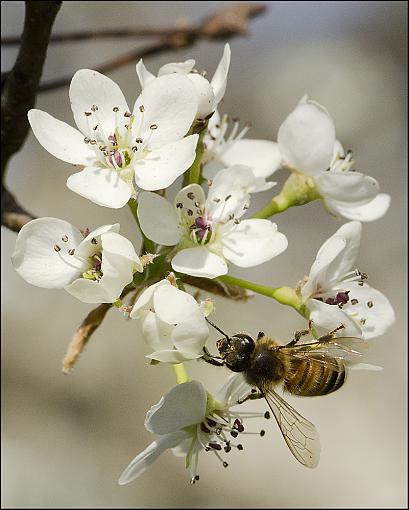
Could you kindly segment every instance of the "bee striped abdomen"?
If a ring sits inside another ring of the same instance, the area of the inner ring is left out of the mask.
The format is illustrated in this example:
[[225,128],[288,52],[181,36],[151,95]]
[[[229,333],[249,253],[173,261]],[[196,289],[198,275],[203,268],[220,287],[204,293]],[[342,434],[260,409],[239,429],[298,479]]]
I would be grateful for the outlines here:
[[291,367],[290,376],[286,378],[284,385],[285,389],[293,394],[301,396],[314,396],[325,395],[335,391],[341,387],[345,380],[345,367],[342,361],[335,358],[331,358],[331,362],[336,366],[322,363],[313,359],[313,357],[302,359],[291,359]]

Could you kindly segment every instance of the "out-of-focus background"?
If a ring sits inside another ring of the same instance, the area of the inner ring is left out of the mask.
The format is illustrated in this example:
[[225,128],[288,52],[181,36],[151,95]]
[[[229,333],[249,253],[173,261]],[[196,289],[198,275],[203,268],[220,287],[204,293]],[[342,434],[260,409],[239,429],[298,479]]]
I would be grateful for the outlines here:
[[[61,361],[73,332],[93,305],[85,305],[64,292],[39,289],[24,282],[12,269],[10,258],[17,235],[2,228],[2,304],[3,320],[2,369],[3,506],[11,508],[260,507],[280,508],[353,507],[406,507],[406,496],[406,368],[406,208],[407,204],[406,133],[406,71],[407,2],[265,2],[269,11],[251,22],[249,37],[231,39],[232,58],[227,90],[221,110],[254,123],[248,137],[275,140],[279,125],[305,93],[327,107],[335,121],[338,137],[346,148],[354,149],[357,169],[376,178],[393,199],[385,218],[364,225],[358,267],[369,274],[369,284],[387,294],[396,311],[396,324],[382,337],[374,340],[367,361],[384,366],[383,372],[352,372],[346,385],[337,393],[317,399],[288,398],[290,402],[319,428],[322,447],[321,461],[316,470],[306,470],[293,459],[273,421],[250,424],[249,429],[267,428],[266,437],[246,436],[244,451],[231,454],[229,468],[225,470],[211,453],[200,456],[200,483],[190,487],[182,460],[167,452],[141,478],[126,487],[117,486],[118,476],[131,459],[154,439],[143,427],[145,412],[175,383],[173,372],[168,366],[147,367],[144,356],[148,351],[131,321],[124,320],[119,312],[111,311],[69,377],[61,374]],[[122,233],[138,245],[140,241],[128,209],[114,210],[99,207],[69,191],[65,184],[72,167],[49,155],[30,134],[22,151],[11,160],[7,179],[10,189],[34,215],[60,217],[80,227],[120,222]],[[290,210],[274,219],[289,239],[289,249],[271,262],[250,270],[232,269],[232,274],[272,286],[293,285],[308,272],[318,248],[344,222],[327,214],[319,202]],[[68,30],[171,25],[183,19],[197,20],[229,2],[86,2],[65,2],[56,18],[54,34]],[[244,305],[216,297],[215,321],[228,332],[246,331],[254,335],[261,329],[284,341],[306,324],[292,311],[260,295]],[[43,79],[73,74],[78,68],[93,67],[145,42],[122,39],[50,46]],[[147,59],[146,64],[154,73],[163,63],[195,58],[198,68],[213,73],[222,54],[223,43],[200,42],[192,48]],[[73,125],[67,88],[39,95],[36,106]],[[2,36],[21,34],[24,13],[24,2],[2,2]],[[110,73],[132,105],[140,91],[133,64]],[[206,382],[211,391],[222,383],[227,371],[192,361],[187,367],[190,375]],[[2,48],[2,71],[11,67],[17,51]],[[259,208],[269,199],[268,191],[253,197],[253,209]],[[252,402],[248,408],[264,410],[263,402]],[[277,180],[282,183],[286,174],[278,173]],[[217,336],[212,333],[211,349]]]

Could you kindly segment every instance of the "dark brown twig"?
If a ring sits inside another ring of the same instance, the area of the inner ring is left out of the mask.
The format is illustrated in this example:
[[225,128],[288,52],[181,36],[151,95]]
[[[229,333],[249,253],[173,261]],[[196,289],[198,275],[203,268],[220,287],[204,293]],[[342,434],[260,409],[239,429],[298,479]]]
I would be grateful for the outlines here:
[[46,55],[50,33],[55,18],[61,5],[61,1],[27,1],[24,26],[21,38],[21,44],[17,58],[12,70],[2,77],[1,108],[1,161],[2,183],[2,224],[17,231],[31,215],[22,208],[4,186],[4,181],[7,164],[11,156],[20,150],[28,133],[29,127],[27,116],[28,110],[34,106],[38,87]]
[[237,301],[247,301],[251,296],[252,298],[253,293],[245,289],[229,284],[215,280],[205,278],[201,278],[188,275],[183,275],[183,281],[184,283],[205,291],[230,299]]

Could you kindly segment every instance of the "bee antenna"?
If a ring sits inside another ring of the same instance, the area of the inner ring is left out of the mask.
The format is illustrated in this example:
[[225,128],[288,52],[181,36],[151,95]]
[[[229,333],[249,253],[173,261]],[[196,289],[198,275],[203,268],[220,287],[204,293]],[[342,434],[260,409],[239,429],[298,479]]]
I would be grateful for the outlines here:
[[210,321],[205,316],[205,320],[214,328],[220,333],[228,340],[230,341],[230,340],[229,336],[218,327]]

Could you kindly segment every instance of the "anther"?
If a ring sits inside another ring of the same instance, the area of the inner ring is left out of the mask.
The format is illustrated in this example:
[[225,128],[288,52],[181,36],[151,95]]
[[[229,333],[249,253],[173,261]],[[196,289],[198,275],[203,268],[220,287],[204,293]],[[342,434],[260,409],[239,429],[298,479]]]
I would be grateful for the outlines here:
[[95,131],[98,129],[98,125],[95,125],[93,128],[94,132]]
[[368,307],[371,308],[373,307],[373,302],[372,301],[368,301],[367,304]]
[[256,388],[252,388],[251,391],[251,393],[254,393],[252,394],[257,393],[258,390]]
[[240,221],[237,217],[236,219],[235,217],[234,222],[236,225],[240,223]]
[[189,192],[188,194],[187,192],[187,196],[190,200],[194,200],[195,198],[195,196],[193,192]]
[[115,112],[115,113],[119,111],[119,108],[115,106],[114,108],[113,106],[113,112]]
[[127,111],[124,113],[125,118],[126,117],[128,117],[128,118],[132,116],[131,112]]
[[139,108],[139,110],[141,113],[145,111],[145,109],[143,105],[140,105]]
[[91,139],[87,137],[86,138],[85,136],[84,141],[86,144],[90,143]]
[[97,243],[97,242],[96,238],[92,238],[91,240],[91,244],[92,244],[96,245]]
[[91,145],[96,145],[97,143],[98,142],[94,139],[90,140],[90,142]]
[[92,112],[96,112],[98,110],[98,106],[94,105],[93,104],[91,108]]
[[126,124],[124,126],[126,130],[129,126],[129,124]]
[[153,125],[150,125],[150,128],[151,130],[155,130],[159,127],[155,124],[151,124]]
[[62,237],[62,241],[64,242],[68,242],[68,236],[67,235],[63,235]]
[[199,208],[200,207],[200,203],[198,202],[196,202],[194,203],[195,207]]
[[227,454],[228,453],[232,450],[231,444],[230,446],[230,442],[226,442],[226,447],[225,445],[224,450]]
[[354,299],[351,300],[351,304],[353,305],[358,304],[359,301],[358,300],[354,298]]
[[230,194],[231,195],[227,195],[225,198],[225,202],[228,202],[226,201],[230,199],[232,195]]
[[361,325],[365,325],[366,321],[366,319],[365,318],[361,318],[360,321]]
[[238,450],[241,451],[244,449],[242,444],[238,444],[237,447]]
[[210,433],[210,430],[206,427],[204,423],[202,422],[200,426],[201,430],[206,433]]
[[69,256],[70,255],[74,255],[75,251],[75,249],[71,249],[69,250],[68,251]]
[[195,476],[191,478],[190,482],[192,485],[196,483],[196,481],[199,481],[199,475],[195,475]]
[[231,430],[230,435],[235,438],[238,436],[238,431],[236,430]]
[[233,426],[238,432],[242,432],[244,431],[244,427],[239,419],[237,418],[234,422]]
[[183,204],[180,202],[176,204],[176,208],[183,208]]
[[228,467],[228,463],[225,461],[223,461],[223,467],[226,468]]
[[84,112],[85,116],[87,116],[88,117],[89,116],[93,114],[90,112]]
[[215,198],[214,197],[213,202],[218,203],[222,200],[219,198]]
[[262,438],[265,434],[265,430],[260,430],[260,435]]
[[54,245],[54,249],[57,253],[58,252],[62,249],[57,245]]
[[212,449],[217,450],[221,450],[222,448],[222,447],[219,443],[211,442],[213,443],[209,443],[208,446]]
[[135,139],[135,142],[138,143],[143,143],[143,139],[139,137]]
[[187,212],[188,215],[191,216],[193,215],[193,211],[190,209],[188,209]]
[[214,427],[217,423],[217,422],[209,418],[207,418],[207,422],[210,427]]
[[138,151],[138,147],[137,146],[133,146],[132,149],[133,152],[137,152]]
[[271,415],[270,415],[269,411],[266,411],[264,414],[264,418],[266,419],[270,419]]

